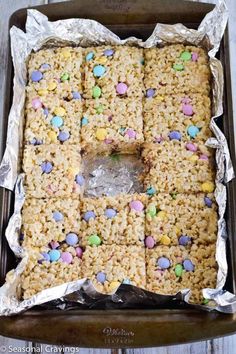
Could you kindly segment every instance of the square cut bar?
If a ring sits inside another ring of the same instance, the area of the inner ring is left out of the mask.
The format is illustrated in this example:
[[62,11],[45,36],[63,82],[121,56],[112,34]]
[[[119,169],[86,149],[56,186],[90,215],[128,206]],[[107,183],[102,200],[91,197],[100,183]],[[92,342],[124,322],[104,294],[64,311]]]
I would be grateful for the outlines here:
[[141,100],[143,93],[143,50],[144,49],[126,46],[98,46],[100,47],[85,48],[84,71],[85,78],[84,83],[84,97],[87,99],[98,97],[103,98],[110,101],[116,97],[123,98],[129,97],[133,100]]
[[135,194],[133,195],[121,195],[113,197],[87,198],[82,199],[81,214],[81,229],[82,245],[85,246],[91,244],[91,239],[94,234],[99,237],[101,243],[105,244],[132,245],[143,245],[144,237],[145,207],[147,200],[147,196],[143,194]]
[[160,246],[153,249],[146,249],[147,279],[147,290],[160,294],[173,295],[184,289],[190,289],[192,293],[190,298],[190,302],[197,303],[202,303],[203,301],[202,289],[207,288],[216,288],[217,270],[217,264],[215,258],[215,243],[207,246],[203,245],[193,247],[189,253],[183,246],[174,246],[170,247],[164,246]]
[[133,100],[129,98],[121,100],[119,98],[115,98],[110,101],[103,99],[87,100],[84,114],[81,124],[81,146],[86,152],[93,153],[109,153],[113,151],[119,151],[125,153],[132,153],[139,149],[141,144],[143,143],[143,127],[142,106],[142,102]]
[[181,139],[181,140],[186,142],[191,140],[191,142],[200,141],[205,141],[213,135],[209,127],[211,115],[211,104],[209,96],[198,94],[190,94],[187,96],[183,94],[178,94],[176,95],[160,96],[145,98],[144,105],[144,131],[145,141],[151,143],[169,139],[177,133]]
[[207,54],[202,48],[191,46],[186,46],[182,44],[175,44],[173,45],[168,45],[161,48],[151,48],[144,51],[145,56],[144,83],[147,96],[165,94],[164,95],[186,93],[184,94],[197,93],[208,95],[210,91],[210,71]]
[[216,242],[217,234],[217,208],[213,194],[204,195],[204,193],[192,194],[181,194],[173,195],[160,193],[156,196],[152,197],[147,205],[146,212],[145,229],[146,237],[146,246],[152,248],[160,245],[175,246],[180,244],[184,246],[189,250],[196,245],[200,246]]
[[24,248],[47,246],[51,241],[58,242],[64,242],[68,233],[75,233],[79,238],[80,230],[80,201],[77,199],[57,199],[53,198],[47,199],[26,198],[22,212],[22,225],[23,223],[22,231],[24,236],[23,243]]
[[80,174],[81,164],[80,147],[73,145],[62,145],[60,146],[52,144],[53,145],[27,146],[24,151],[23,170],[26,175],[25,179],[26,195],[37,198],[67,197],[81,193],[81,187],[76,181],[76,176]]
[[146,286],[145,257],[145,252],[144,247],[131,245],[129,246],[122,246],[112,244],[114,245],[104,245],[96,247],[87,247],[83,255],[82,272],[83,277],[86,277],[92,281],[97,290],[103,293],[109,293],[114,291],[123,282],[143,288],[147,287]]
[[166,192],[171,193],[175,192],[180,193],[194,193],[199,192],[212,193],[215,187],[214,183],[215,175],[213,150],[207,147],[202,143],[195,144],[197,151],[190,151],[185,143],[175,140],[170,141],[163,141],[159,144],[146,144],[143,153],[143,160],[147,167],[147,172],[144,181],[145,188],[153,187],[158,192]]

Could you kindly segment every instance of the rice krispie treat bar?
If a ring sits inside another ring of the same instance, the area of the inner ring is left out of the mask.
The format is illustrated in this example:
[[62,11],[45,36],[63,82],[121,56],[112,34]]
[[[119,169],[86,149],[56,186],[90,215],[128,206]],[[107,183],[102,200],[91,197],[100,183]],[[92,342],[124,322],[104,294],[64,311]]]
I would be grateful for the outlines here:
[[143,129],[142,106],[142,102],[133,100],[129,98],[121,100],[119,98],[115,98],[111,101],[101,98],[102,99],[91,100],[87,100],[84,114],[81,123],[81,146],[86,152],[95,153],[105,152],[108,153],[114,150],[126,153],[131,153],[137,150],[143,141]]
[[121,195],[113,197],[87,198],[82,198],[81,215],[81,229],[82,245],[86,246],[94,244],[98,245],[102,243],[106,245],[111,245],[115,244],[122,245],[143,245],[144,237],[145,206],[147,201],[147,195],[135,194],[133,195]]
[[182,44],[175,44],[173,45],[165,46],[161,48],[152,48],[144,50],[145,62],[145,68],[144,83],[147,97],[153,97],[156,95],[178,94],[180,93],[184,94],[197,93],[208,95],[210,91],[210,71],[208,63],[207,53],[201,48],[193,46],[186,46]]
[[28,146],[24,149],[23,170],[26,175],[25,181],[26,193],[29,196],[37,198],[62,197],[67,197],[72,195],[81,193],[81,176],[80,172],[81,168],[81,161],[80,150],[78,146],[70,145],[65,146],[65,145],[60,146],[53,144],[52,145]]
[[73,255],[69,252],[61,252],[55,249],[53,249],[48,253],[31,252],[25,271],[21,274],[21,290],[23,299],[28,299],[39,292],[46,289],[63,284],[64,283],[77,280],[82,278],[81,269],[81,256],[76,255],[78,254]]
[[143,94],[143,49],[126,46],[100,46],[98,47],[86,48],[85,53],[84,72],[85,76],[84,85],[84,96],[86,99],[97,98],[103,98],[111,102],[115,97],[124,98],[131,98],[134,100],[141,99]]
[[49,245],[51,243],[56,245],[60,242],[65,242],[69,235],[73,234],[74,239],[78,238],[77,243],[79,242],[80,234],[80,201],[77,199],[68,198],[70,199],[57,199],[53,198],[47,199],[26,198],[22,212],[22,224],[23,242],[23,246],[28,248],[33,247],[40,247]]
[[154,97],[145,98],[144,105],[144,131],[145,141],[152,143],[159,142],[163,140],[168,140],[174,138],[184,141],[206,141],[212,134],[209,127],[211,115],[211,104],[209,96],[198,94],[189,94],[188,96],[181,94],[164,96],[159,95]]
[[143,288],[145,288],[146,284],[145,259],[145,251],[143,247],[131,245],[129,246],[121,246],[112,244],[114,245],[104,245],[96,247],[87,247],[83,255],[82,270],[82,276],[92,280],[94,285],[97,290],[103,293],[110,293],[117,289],[121,283],[130,284]]
[[143,158],[148,168],[144,181],[145,187],[148,191],[152,187],[154,192],[166,192],[171,193],[175,192],[180,193],[195,193],[197,192],[212,193],[215,187],[214,181],[215,177],[213,153],[213,150],[207,147],[202,143],[186,143],[176,140],[164,141],[158,144],[146,144],[143,153]]
[[175,245],[179,245],[183,246],[189,250],[195,247],[195,245],[207,245],[216,242],[217,234],[217,209],[213,194],[204,195],[202,192],[195,195],[191,194],[164,194],[160,193],[150,199],[146,209],[146,215],[145,230],[146,236],[145,243],[146,247],[151,249],[163,245],[170,246]]
[[217,270],[217,266],[215,258],[215,243],[207,246],[203,245],[192,248],[190,252],[183,246],[174,246],[170,247],[164,246],[157,247],[154,249],[146,249],[147,275],[147,290],[161,294],[172,295],[183,289],[191,289],[192,293],[190,301],[196,303],[200,303],[203,301],[202,290],[204,288],[216,288]]

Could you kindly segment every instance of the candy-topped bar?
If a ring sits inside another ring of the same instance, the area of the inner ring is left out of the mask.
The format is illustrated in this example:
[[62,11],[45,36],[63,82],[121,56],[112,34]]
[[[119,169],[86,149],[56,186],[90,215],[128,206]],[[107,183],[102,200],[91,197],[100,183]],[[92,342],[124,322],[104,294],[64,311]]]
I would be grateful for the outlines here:
[[198,94],[192,94],[186,95],[177,94],[175,95],[158,95],[154,97],[146,97],[144,103],[144,131],[145,141],[152,143],[159,142],[163,140],[167,140],[176,139],[184,141],[205,141],[213,135],[209,127],[211,115],[211,104],[209,96]]
[[183,246],[174,246],[170,247],[164,246],[160,246],[153,249],[146,249],[147,279],[147,290],[160,294],[173,295],[179,291],[185,289],[189,289],[193,292],[190,298],[190,302],[198,303],[202,303],[204,299],[202,293],[203,288],[216,288],[217,266],[215,258],[215,244],[196,246],[189,251]]
[[131,245],[127,246],[123,245],[123,246],[112,244],[114,245],[104,245],[96,247],[87,247],[83,255],[82,266],[82,276],[92,280],[93,284],[97,290],[103,293],[109,293],[113,292],[118,288],[120,284],[131,284],[142,288],[146,287],[145,255],[145,251],[144,247]]
[[113,197],[85,198],[82,199],[81,212],[81,235],[82,239],[81,241],[83,246],[105,244],[132,245],[144,245],[145,206],[147,201],[147,196],[140,194],[134,194],[132,195],[121,195]]
[[144,71],[144,83],[147,97],[166,94],[182,94],[199,93],[207,95],[210,93],[210,70],[208,62],[207,54],[202,48],[191,46],[186,46],[182,44],[175,44],[171,45],[167,45],[161,48],[151,48],[144,51],[145,66]]
[[157,195],[152,197],[146,207],[146,214],[145,231],[146,235],[145,242],[146,247],[151,249],[163,245],[170,246],[175,245],[180,245],[189,250],[196,246],[212,244],[216,242],[217,234],[217,209],[213,194],[208,194],[208,195],[201,193],[195,194],[164,194],[160,193]]
[[151,188],[156,192],[164,192],[171,193],[175,192],[180,193],[195,193],[197,192],[212,193],[215,187],[214,181],[215,177],[213,149],[208,148],[202,143],[192,143],[190,140],[187,144],[176,139],[169,141],[162,141],[157,144],[146,144],[143,151],[143,160],[147,167],[147,172],[144,181],[144,185],[147,190]]
[[38,198],[61,197],[76,195],[80,194],[82,190],[81,181],[81,158],[79,146],[69,145],[65,146],[65,145],[60,146],[54,144],[50,145],[28,146],[24,149],[23,170],[26,175],[25,179],[26,193],[27,196]]

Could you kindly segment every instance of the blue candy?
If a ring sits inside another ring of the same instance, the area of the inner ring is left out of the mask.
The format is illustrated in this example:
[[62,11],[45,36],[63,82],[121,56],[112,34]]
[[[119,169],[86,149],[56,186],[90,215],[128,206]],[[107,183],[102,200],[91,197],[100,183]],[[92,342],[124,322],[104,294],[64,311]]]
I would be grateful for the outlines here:
[[72,92],[72,95],[74,99],[81,99],[81,94],[78,92]]
[[50,69],[50,65],[46,63],[42,64],[40,68],[43,70],[45,70]]
[[212,207],[212,200],[210,198],[206,197],[204,197],[204,201],[206,206],[210,208]]
[[98,272],[96,276],[97,281],[100,283],[104,284],[106,280],[106,274],[103,272]]
[[105,71],[106,71],[105,67],[101,65],[98,65],[94,67],[93,72],[94,76],[97,77],[102,77],[100,76],[104,75]]
[[93,52],[89,52],[86,56],[86,61],[89,61],[93,59],[94,55],[94,53]]
[[188,135],[192,138],[195,138],[198,134],[200,132],[199,128],[193,125],[192,125],[188,127],[187,130]]
[[49,253],[50,261],[53,262],[59,260],[60,256],[60,251],[56,249],[52,249],[54,250],[50,250]]
[[79,240],[77,235],[74,233],[68,233],[66,236],[66,243],[71,246],[75,246],[78,242],[78,240]]
[[168,258],[164,257],[160,257],[157,262],[157,265],[162,269],[168,269],[170,266],[170,262]]
[[105,211],[105,213],[104,213],[107,218],[111,218],[115,217],[117,213],[116,210],[115,210],[111,208],[107,208]]
[[31,79],[33,82],[37,82],[41,80],[43,77],[43,73],[42,75],[41,71],[33,71],[31,75]]
[[169,136],[170,140],[178,140],[180,141],[182,137],[180,132],[176,131],[173,131],[169,133]]
[[122,283],[127,285],[131,285],[133,283],[129,280],[131,279],[125,278],[127,279],[124,279]]
[[96,216],[94,212],[92,211],[88,211],[84,214],[83,218],[87,223],[89,220],[89,219],[93,218],[91,219],[95,219]]
[[149,88],[151,89],[147,89],[146,92],[146,97],[148,98],[153,97],[155,93],[155,89]]
[[88,120],[86,117],[83,117],[81,121],[81,126],[83,126],[87,125],[89,121]]
[[61,131],[58,136],[58,140],[62,142],[63,142],[69,139],[70,137],[70,136],[69,132],[67,132]]
[[63,219],[63,214],[57,211],[53,212],[53,219],[57,222],[64,220]]
[[58,127],[58,128],[62,126],[64,122],[62,118],[59,116],[54,116],[51,120],[50,122],[52,126],[57,127]]
[[53,167],[53,166],[50,162],[46,161],[42,163],[41,166],[42,172],[48,174],[52,171]]
[[50,261],[50,257],[48,253],[44,252],[41,253],[41,254],[43,257],[43,261],[48,261],[49,262]]
[[156,189],[153,187],[149,187],[149,189],[148,187],[146,191],[147,195],[151,196],[155,194],[156,193]]
[[83,186],[85,182],[85,180],[83,176],[81,175],[76,175],[76,176],[75,180],[78,185]]
[[187,259],[185,261],[184,259],[183,265],[185,270],[188,271],[194,271],[194,267],[195,268],[192,262],[190,261],[192,260]]
[[186,246],[191,240],[191,238],[190,237],[185,235],[182,235],[180,236],[178,242],[179,240],[179,245]]

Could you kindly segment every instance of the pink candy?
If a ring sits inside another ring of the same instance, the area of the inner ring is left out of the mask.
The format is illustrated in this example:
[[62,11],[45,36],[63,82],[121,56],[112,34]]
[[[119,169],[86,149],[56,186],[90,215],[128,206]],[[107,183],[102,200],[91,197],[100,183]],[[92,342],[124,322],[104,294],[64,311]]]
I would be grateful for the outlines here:
[[192,53],[192,61],[196,62],[197,60],[198,62],[198,56],[199,58],[198,53],[194,53],[196,52]]
[[71,263],[73,258],[70,252],[63,252],[62,251],[61,256],[62,261],[68,264],[69,264]]
[[193,152],[196,152],[198,149],[196,145],[192,143],[187,143],[186,145],[186,149]]
[[140,212],[144,209],[144,205],[142,204],[143,203],[137,200],[134,201],[131,201],[129,205],[130,205],[130,208],[138,212]]
[[42,108],[42,101],[41,103],[40,99],[36,98],[32,100],[32,105],[34,109]]
[[55,249],[59,247],[61,245],[56,241],[51,241],[50,243],[50,247],[53,249]]
[[199,159],[202,160],[208,161],[208,157],[207,156],[203,154],[204,155],[200,155]]
[[110,139],[106,138],[104,141],[105,144],[110,144],[114,141],[111,139]]
[[184,114],[188,116],[192,116],[193,114],[193,109],[192,105],[188,104],[183,104],[182,106],[182,110]]
[[124,83],[118,83],[116,87],[116,89],[117,93],[121,95],[125,94],[128,88],[128,86]]
[[155,242],[152,236],[149,236],[145,238],[145,246],[150,249],[151,249],[155,246]]
[[155,141],[156,143],[160,143],[165,139],[161,136],[157,137],[155,137]]
[[76,253],[76,254],[78,258],[82,258],[83,252],[82,248],[80,247],[78,247],[75,249]]
[[135,139],[136,137],[136,132],[132,129],[127,129],[126,133],[124,134],[127,135],[131,140],[132,138]]

